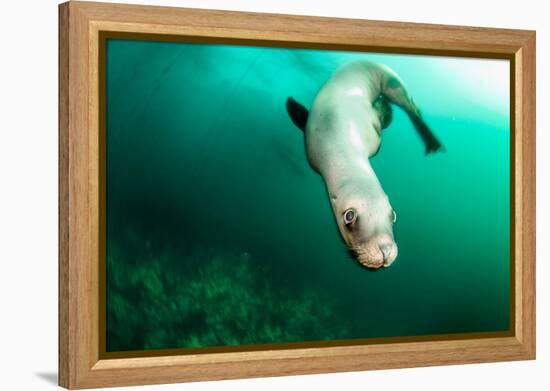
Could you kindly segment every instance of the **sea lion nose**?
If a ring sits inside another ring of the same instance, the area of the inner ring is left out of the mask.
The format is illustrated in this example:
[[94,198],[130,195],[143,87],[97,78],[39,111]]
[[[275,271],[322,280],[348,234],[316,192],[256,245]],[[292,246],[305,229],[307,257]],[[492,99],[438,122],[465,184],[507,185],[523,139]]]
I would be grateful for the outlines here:
[[390,256],[392,248],[392,244],[388,243],[387,244],[383,244],[379,245],[379,248],[383,255],[384,262],[385,261],[387,261]]

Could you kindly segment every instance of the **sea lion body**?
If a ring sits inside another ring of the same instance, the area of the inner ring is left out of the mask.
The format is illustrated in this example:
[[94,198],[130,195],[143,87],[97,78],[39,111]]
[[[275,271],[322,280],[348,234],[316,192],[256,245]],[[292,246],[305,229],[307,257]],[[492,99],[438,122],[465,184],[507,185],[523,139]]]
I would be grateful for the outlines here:
[[382,130],[391,122],[391,103],[403,109],[408,115],[425,144],[427,153],[437,151],[442,146],[421,118],[419,111],[397,74],[386,66],[365,61],[356,61],[341,67],[320,89],[309,112],[290,97],[287,103],[287,109],[292,120],[304,132],[307,158],[312,168],[322,176],[325,182],[336,221],[343,239],[357,260],[366,267],[375,268],[390,266],[397,256],[397,247],[393,234],[393,225],[397,217],[368,159],[380,150]]
[[368,69],[369,63],[360,62],[351,64],[341,69],[332,76],[319,91],[311,108],[305,132],[307,155],[310,164],[317,172],[328,164],[332,164],[352,154],[367,158],[375,154],[381,146],[381,123],[379,117],[372,104],[378,97],[381,91],[380,86],[381,82],[378,73]]

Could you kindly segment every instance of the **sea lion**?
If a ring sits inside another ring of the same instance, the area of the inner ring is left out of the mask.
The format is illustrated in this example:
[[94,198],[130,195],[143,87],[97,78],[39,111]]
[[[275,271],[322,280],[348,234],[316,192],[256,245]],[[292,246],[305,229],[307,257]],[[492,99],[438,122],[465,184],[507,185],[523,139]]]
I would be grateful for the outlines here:
[[324,179],[334,214],[341,235],[354,257],[363,265],[370,268],[389,267],[397,256],[398,250],[392,231],[397,216],[368,159],[378,153],[381,143],[382,130],[390,125],[392,118],[392,103],[405,111],[425,145],[427,154],[440,150],[443,146],[423,120],[416,104],[406,90],[402,81],[396,73],[387,66],[362,60],[352,62],[337,70],[321,88],[315,98],[310,111],[291,97],[287,98],[286,109],[293,123],[304,132],[307,159],[312,168],[321,175]]

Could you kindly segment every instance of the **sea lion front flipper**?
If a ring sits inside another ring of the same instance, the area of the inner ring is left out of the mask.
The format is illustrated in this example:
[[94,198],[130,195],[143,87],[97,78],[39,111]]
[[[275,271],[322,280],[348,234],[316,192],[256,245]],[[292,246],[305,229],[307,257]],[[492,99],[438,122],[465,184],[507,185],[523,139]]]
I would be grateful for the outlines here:
[[291,97],[289,97],[286,102],[286,109],[289,116],[292,121],[296,127],[303,131],[305,131],[308,118],[309,112],[306,108]]

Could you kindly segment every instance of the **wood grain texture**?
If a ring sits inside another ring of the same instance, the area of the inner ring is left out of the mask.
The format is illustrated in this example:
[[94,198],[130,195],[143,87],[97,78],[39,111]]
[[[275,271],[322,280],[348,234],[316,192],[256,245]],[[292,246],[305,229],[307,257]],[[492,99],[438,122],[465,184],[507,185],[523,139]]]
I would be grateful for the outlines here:
[[535,274],[536,268],[536,136],[536,49],[535,34],[533,33],[516,56],[521,58],[521,88],[516,91],[516,99],[521,102],[520,118],[516,118],[517,128],[516,138],[521,139],[522,151],[521,160],[517,159],[515,164],[522,167],[522,183],[516,183],[516,191],[522,191],[521,215],[517,219],[522,222],[521,242],[521,252],[518,263],[522,265],[522,280],[518,282],[518,291],[523,292],[521,307],[523,311],[521,322],[522,328],[520,338],[529,356],[534,359],[536,352],[536,337],[535,304],[536,282]]
[[[79,2],[69,2],[59,6],[59,345],[59,383],[66,388],[84,388],[314,373],[529,359],[535,358],[535,32],[528,31],[295,16]],[[99,243],[100,165],[98,53],[100,31],[160,34],[175,37],[197,37],[240,40],[245,44],[317,47],[344,47],[356,50],[374,50],[405,53],[446,54],[479,57],[508,58],[514,65],[513,76],[514,178],[514,264],[515,292],[514,335],[509,337],[420,342],[396,342],[372,345],[290,349],[251,352],[219,353],[141,358],[99,359]]]
[[69,361],[70,354],[69,349],[69,312],[68,305],[69,289],[68,265],[69,253],[68,249],[69,243],[68,231],[69,227],[68,216],[69,190],[68,149],[69,131],[68,116],[69,92],[68,62],[69,56],[68,45],[69,39],[68,24],[68,6],[59,7],[59,42],[58,46],[59,54],[59,146],[58,180],[59,194],[58,199],[59,217],[58,221],[59,229],[59,264],[58,269],[59,277],[59,301],[58,305],[59,325],[59,384],[69,384],[68,376],[70,372]]

